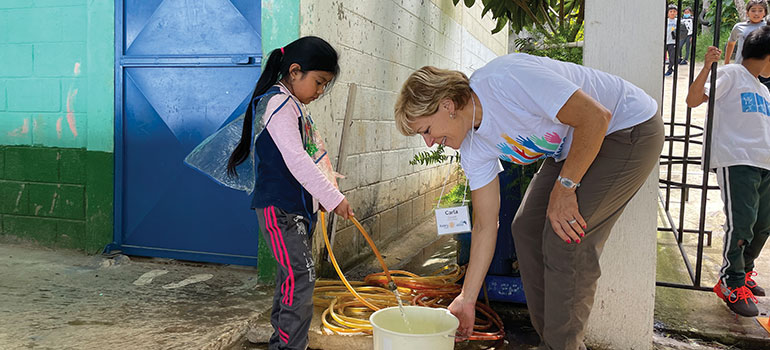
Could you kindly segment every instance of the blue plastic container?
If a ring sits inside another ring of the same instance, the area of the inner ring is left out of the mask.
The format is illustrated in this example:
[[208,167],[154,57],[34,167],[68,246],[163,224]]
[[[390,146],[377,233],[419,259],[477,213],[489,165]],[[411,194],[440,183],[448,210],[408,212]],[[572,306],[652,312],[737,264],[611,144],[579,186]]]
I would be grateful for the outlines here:
[[[524,195],[520,192],[519,180],[523,174],[523,168],[503,161],[504,171],[499,174],[501,199],[499,218],[499,225],[495,253],[486,276],[487,290],[490,300],[497,301],[520,303],[526,303],[518,270],[513,265],[517,260],[511,230],[511,223]],[[471,233],[463,233],[455,236],[458,248],[457,263],[463,265],[468,263],[470,255]],[[484,293],[480,293],[481,298]]]

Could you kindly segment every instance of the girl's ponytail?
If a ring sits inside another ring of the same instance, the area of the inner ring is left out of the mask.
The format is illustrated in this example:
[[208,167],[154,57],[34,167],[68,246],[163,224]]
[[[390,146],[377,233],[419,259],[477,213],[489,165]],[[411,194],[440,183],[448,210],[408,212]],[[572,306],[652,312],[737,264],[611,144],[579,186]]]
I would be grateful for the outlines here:
[[[332,73],[335,77],[339,74],[338,55],[335,49],[327,42],[319,37],[307,36],[296,40],[282,48],[272,50],[264,66],[264,70],[257,83],[250,101],[246,109],[241,140],[230,156],[227,166],[227,173],[231,176],[237,176],[236,167],[247,159],[251,150],[253,114],[257,102],[255,99],[266,92],[282,78],[288,76],[291,65],[295,63],[299,65],[303,73],[309,71],[318,70]],[[326,91],[330,89],[333,81],[328,84]]]
[[238,176],[236,169],[237,166],[245,161],[249,155],[252,141],[251,138],[254,108],[257,102],[255,99],[266,92],[272,86],[277,83],[279,76],[283,54],[282,49],[274,49],[269,56],[264,69],[257,83],[249,103],[246,109],[242,133],[240,141],[230,156],[227,166],[227,173],[231,176]]

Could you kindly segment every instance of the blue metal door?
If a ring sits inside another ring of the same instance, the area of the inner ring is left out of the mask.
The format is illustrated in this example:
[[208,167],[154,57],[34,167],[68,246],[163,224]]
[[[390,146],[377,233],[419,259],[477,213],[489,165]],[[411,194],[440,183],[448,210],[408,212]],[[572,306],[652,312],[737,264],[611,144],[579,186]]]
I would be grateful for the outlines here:
[[246,0],[121,0],[116,2],[116,47],[115,244],[126,254],[256,266],[258,228],[255,214],[249,209],[250,201],[246,194],[219,185],[183,164],[183,159],[194,147],[220,127],[231,115],[242,113],[260,72],[261,44],[260,1]]

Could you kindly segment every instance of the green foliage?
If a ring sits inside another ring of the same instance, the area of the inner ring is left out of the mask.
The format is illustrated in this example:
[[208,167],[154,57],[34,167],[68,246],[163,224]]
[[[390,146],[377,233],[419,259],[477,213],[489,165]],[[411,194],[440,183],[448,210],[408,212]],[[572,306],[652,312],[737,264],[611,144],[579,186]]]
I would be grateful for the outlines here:
[[[695,60],[703,63],[704,57],[708,47],[713,45],[713,41],[714,37],[712,32],[704,32],[698,36],[696,46]],[[727,41],[729,37],[731,29],[725,29],[724,26],[720,35],[720,42],[719,46],[724,52],[726,45]]]
[[448,207],[460,205],[462,204],[463,197],[465,196],[466,200],[470,200],[470,188],[466,184],[465,177],[461,175],[461,182],[454,187],[447,193],[440,198],[440,202],[443,207]]
[[534,50],[527,53],[534,55],[547,57],[566,62],[570,62],[582,65],[583,59],[583,48],[577,47],[554,47],[546,49]]
[[[519,38],[513,41],[517,51],[539,56],[547,57],[567,62],[570,62],[582,65],[583,59],[583,48],[579,47],[569,47],[566,45],[569,41],[565,34],[561,33],[557,33],[548,38],[543,32],[533,28],[527,28],[533,36],[528,38]],[[578,34],[576,40],[583,40],[583,32],[582,28],[577,28]]]
[[460,158],[460,154],[456,151],[454,155],[445,155],[445,146],[440,144],[435,150],[421,152],[414,155],[413,159],[409,161],[409,164],[414,165],[426,165],[439,164],[449,160],[450,163],[455,161],[459,162]]
[[[556,33],[563,33],[570,41],[574,41],[578,34],[578,28],[582,28],[584,18],[585,0],[482,0],[483,6],[482,17],[491,11],[492,17],[498,22],[492,33],[496,33],[505,28],[508,23],[516,34],[528,27],[533,27],[543,31],[549,37]],[[471,7],[475,4],[475,0],[463,0],[465,7]],[[458,4],[461,0],[453,0],[454,5]],[[573,22],[577,26],[570,26]]]
[[[733,1],[731,0],[722,0],[721,33],[727,31],[728,36],[734,25],[740,21],[740,17]],[[710,5],[709,9],[704,16],[707,22],[712,26],[712,30],[715,22],[716,8],[716,4],[718,0],[713,0]]]

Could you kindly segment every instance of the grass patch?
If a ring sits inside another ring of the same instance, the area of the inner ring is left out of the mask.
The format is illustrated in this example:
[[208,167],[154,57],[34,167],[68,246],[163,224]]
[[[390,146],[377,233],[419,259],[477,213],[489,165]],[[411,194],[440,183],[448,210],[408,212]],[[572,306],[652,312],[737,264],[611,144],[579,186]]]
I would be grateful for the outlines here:
[[[713,45],[714,37],[713,33],[709,32],[704,32],[699,35],[697,39],[696,47],[695,60],[699,62],[703,62],[706,51],[708,47]],[[730,30],[723,30],[720,36],[720,44],[718,47],[724,51],[725,51],[727,41],[730,35]]]

